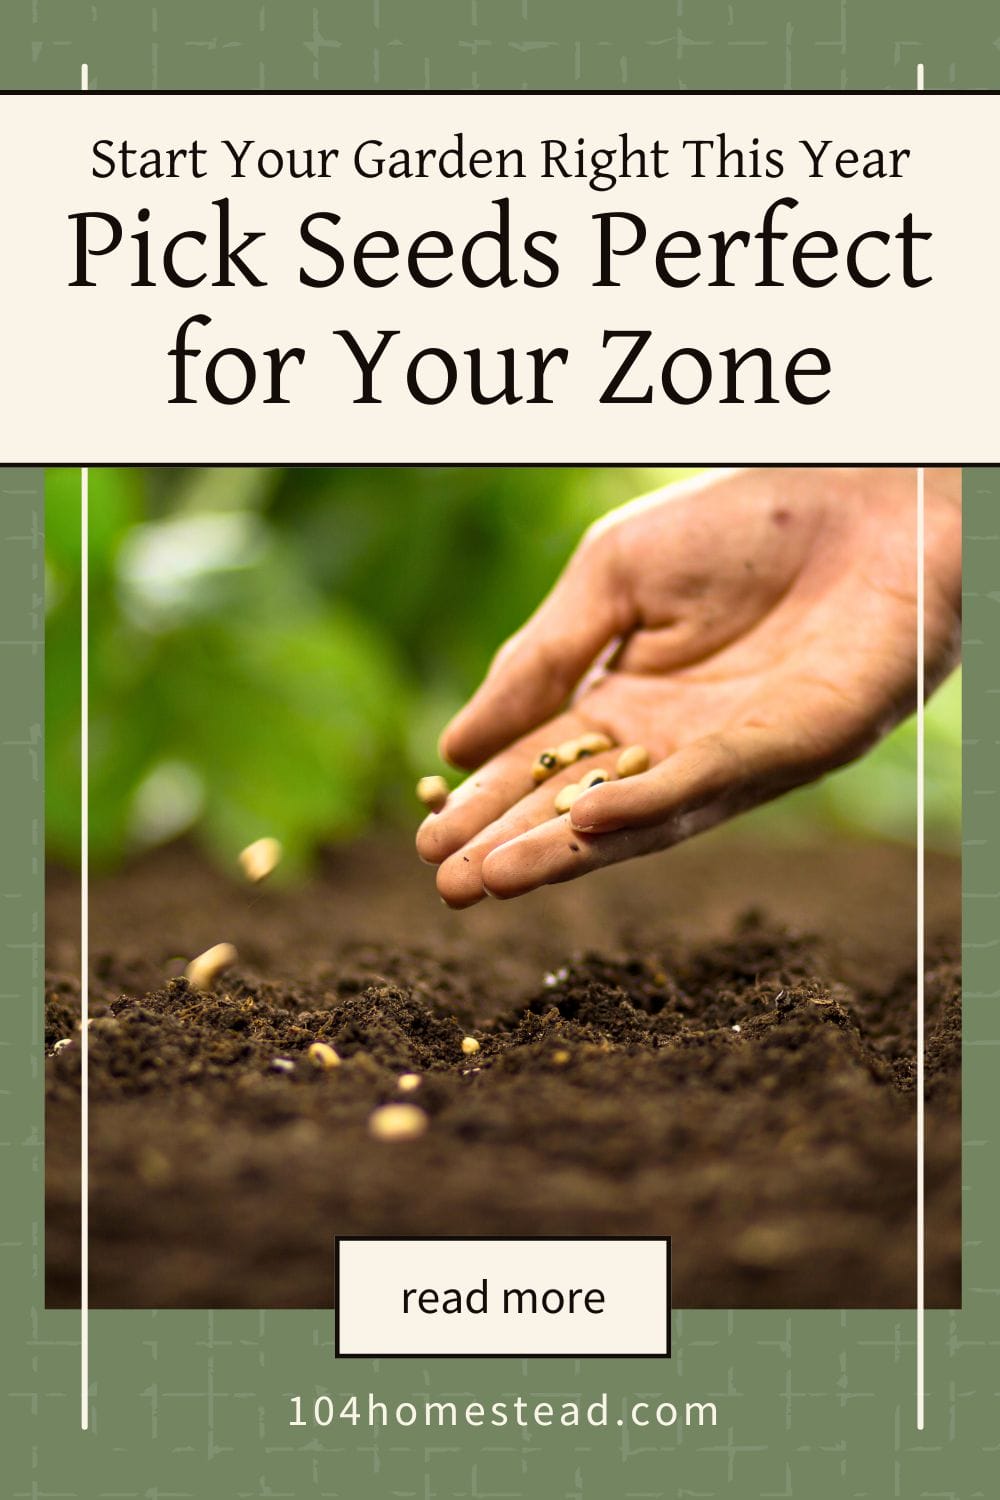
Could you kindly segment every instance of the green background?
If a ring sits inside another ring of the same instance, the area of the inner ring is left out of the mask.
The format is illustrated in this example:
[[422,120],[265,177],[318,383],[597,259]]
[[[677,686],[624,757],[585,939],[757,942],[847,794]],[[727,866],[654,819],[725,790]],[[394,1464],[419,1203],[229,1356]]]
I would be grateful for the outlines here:
[[[673,1362],[471,1361],[333,1362],[330,1313],[101,1313],[92,1316],[92,1431],[78,1433],[79,1319],[42,1308],[42,656],[43,610],[42,475],[3,469],[0,483],[0,778],[0,935],[4,1021],[0,1104],[6,1215],[0,1246],[4,1338],[0,1374],[4,1485],[11,1496],[186,1500],[303,1496],[527,1497],[582,1500],[730,1495],[821,1500],[827,1496],[985,1496],[995,1492],[1000,1459],[996,1402],[1000,1315],[994,1142],[998,977],[995,923],[1000,803],[997,781],[1000,536],[1000,471],[966,471],[965,896],[966,925],[965,1292],[963,1312],[928,1316],[926,1432],[914,1431],[914,1317],[904,1312],[677,1314]],[[0,86],[73,89],[87,60],[93,87],[887,88],[911,87],[917,60],[926,63],[928,88],[996,86],[996,19],[984,5],[810,3],[619,3],[601,8],[523,0],[444,0],[430,7],[385,0],[362,4],[180,2],[152,7],[121,0],[9,0],[0,23]],[[721,1424],[715,1431],[621,1436],[620,1432],[293,1432],[287,1426],[289,1392],[376,1390],[383,1398],[584,1394],[606,1387],[614,1398],[628,1394],[718,1400]]]

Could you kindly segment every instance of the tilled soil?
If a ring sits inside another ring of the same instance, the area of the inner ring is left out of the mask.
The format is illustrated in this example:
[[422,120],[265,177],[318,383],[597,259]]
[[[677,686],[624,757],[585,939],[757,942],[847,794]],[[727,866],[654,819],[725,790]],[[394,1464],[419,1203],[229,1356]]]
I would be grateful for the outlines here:
[[[460,915],[445,910],[407,847],[377,842],[338,851],[305,888],[247,891],[179,845],[91,888],[90,1260],[92,1306],[324,1307],[332,1304],[334,1235],[673,1235],[674,1303],[681,1307],[912,1305],[915,1273],[915,888],[912,851],[847,842],[820,849],[765,849],[725,831],[663,856],[510,904],[492,902]],[[958,863],[937,855],[928,861],[927,1070],[927,1303],[960,1303],[960,1007]],[[76,882],[56,872],[49,881],[47,1024],[48,1305],[78,1302],[80,1054]],[[181,976],[185,958],[224,938],[238,944],[241,959],[210,996],[193,992]],[[377,1105],[406,1097],[429,1117],[421,1139],[391,1143],[372,1138],[367,1122]],[[306,1054],[315,1039],[332,1044],[342,1065],[324,1072]],[[419,1072],[419,1088],[403,1096],[397,1079]],[[481,1045],[470,1057],[460,1043],[471,1034]]]

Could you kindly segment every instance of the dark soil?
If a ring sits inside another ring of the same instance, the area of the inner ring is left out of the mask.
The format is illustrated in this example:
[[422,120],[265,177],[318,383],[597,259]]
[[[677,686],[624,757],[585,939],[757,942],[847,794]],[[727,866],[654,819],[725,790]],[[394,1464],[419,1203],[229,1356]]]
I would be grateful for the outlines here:
[[[90,1232],[92,1306],[329,1307],[335,1234],[673,1235],[674,1303],[681,1307],[912,1306],[915,1276],[915,887],[912,851],[865,844],[775,851],[723,830],[669,854],[514,902],[449,913],[407,848],[376,843],[338,851],[305,889],[247,891],[178,846],[93,886],[91,895]],[[927,1076],[927,1304],[960,1302],[960,899],[957,861],[928,859]],[[47,1246],[49,1306],[78,1302],[80,1056],[76,882],[56,872],[49,880],[47,1026]],[[412,1100],[430,1116],[422,1139],[389,1145],[368,1134],[371,1110],[395,1098],[401,1072],[423,1075]],[[194,994],[180,976],[186,958],[223,939],[237,943],[241,961],[211,997]],[[305,1055],[316,1038],[332,1043],[344,1064],[323,1073]],[[469,1058],[460,1043],[471,1032],[482,1046]]]

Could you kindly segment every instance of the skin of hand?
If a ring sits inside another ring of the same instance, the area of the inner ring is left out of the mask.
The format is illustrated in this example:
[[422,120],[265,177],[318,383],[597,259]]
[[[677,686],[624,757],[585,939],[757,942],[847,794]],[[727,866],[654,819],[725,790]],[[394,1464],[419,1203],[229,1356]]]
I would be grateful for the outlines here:
[[[915,469],[759,469],[713,472],[625,505],[592,526],[536,614],[499,650],[481,687],[443,732],[441,752],[453,764],[475,771],[417,832],[418,853],[437,867],[437,889],[449,906],[466,908],[487,894],[505,899],[673,844],[860,756],[916,706],[917,594],[917,474]],[[925,479],[925,693],[932,691],[958,661],[961,587],[961,472],[928,468]],[[556,791],[596,765],[612,770],[621,748],[635,742],[648,748],[652,766],[643,774],[602,784],[579,796],[568,815],[553,815]],[[618,747],[533,784],[530,767],[540,751],[590,730],[604,731]]]

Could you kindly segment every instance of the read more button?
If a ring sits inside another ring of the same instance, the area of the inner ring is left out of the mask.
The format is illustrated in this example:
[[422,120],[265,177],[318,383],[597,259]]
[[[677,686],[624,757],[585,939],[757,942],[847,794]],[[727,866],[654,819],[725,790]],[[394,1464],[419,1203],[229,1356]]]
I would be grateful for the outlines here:
[[413,1239],[345,1237],[335,1241],[336,1352],[337,1357],[526,1356],[667,1357],[670,1353],[670,1238],[530,1239],[425,1238]]

